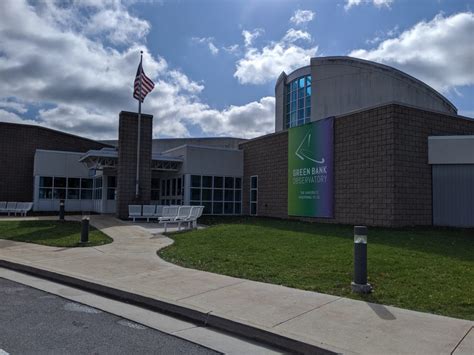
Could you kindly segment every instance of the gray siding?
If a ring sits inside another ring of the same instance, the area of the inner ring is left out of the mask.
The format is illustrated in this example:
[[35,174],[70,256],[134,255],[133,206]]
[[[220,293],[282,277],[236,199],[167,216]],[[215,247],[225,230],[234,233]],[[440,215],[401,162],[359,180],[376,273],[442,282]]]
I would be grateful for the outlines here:
[[432,165],[433,181],[433,224],[440,226],[474,227],[474,165]]
[[165,152],[163,154],[170,157],[179,157],[184,158],[180,174],[204,175],[227,176],[243,176],[243,150],[209,147],[189,145],[185,145]]
[[393,68],[376,63],[347,57],[328,57],[326,58],[312,58],[311,63],[312,87],[313,92],[312,99],[312,121],[353,111],[394,101],[425,109],[433,110],[456,115],[456,109],[443,97],[430,87],[408,75]]
[[34,162],[33,175],[38,176],[72,177],[89,177],[89,169],[83,164],[79,162],[80,157],[84,155],[84,153],[43,150],[38,150],[35,151]]
[[474,135],[460,135],[456,136],[432,136],[428,138],[428,154],[429,164],[435,164],[439,165],[446,164],[474,164]]

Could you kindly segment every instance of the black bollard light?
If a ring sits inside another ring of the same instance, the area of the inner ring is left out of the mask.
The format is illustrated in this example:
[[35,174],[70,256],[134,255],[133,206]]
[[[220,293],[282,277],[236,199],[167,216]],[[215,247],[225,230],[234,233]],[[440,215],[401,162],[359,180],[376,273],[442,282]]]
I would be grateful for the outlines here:
[[62,198],[59,203],[59,219],[60,221],[64,221],[65,211],[65,202]]
[[356,293],[370,293],[373,289],[371,285],[367,281],[367,226],[355,226],[354,229],[354,279],[351,285],[352,291]]
[[88,216],[84,216],[82,219],[81,224],[81,243],[88,243],[89,241],[89,218]]

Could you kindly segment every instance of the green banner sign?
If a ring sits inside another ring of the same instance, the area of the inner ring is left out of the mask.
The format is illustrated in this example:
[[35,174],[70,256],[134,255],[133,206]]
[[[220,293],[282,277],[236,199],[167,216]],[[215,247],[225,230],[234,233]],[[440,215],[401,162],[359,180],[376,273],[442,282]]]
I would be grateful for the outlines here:
[[334,212],[334,133],[334,119],[332,117],[289,129],[288,146],[288,215],[298,216],[334,218]]

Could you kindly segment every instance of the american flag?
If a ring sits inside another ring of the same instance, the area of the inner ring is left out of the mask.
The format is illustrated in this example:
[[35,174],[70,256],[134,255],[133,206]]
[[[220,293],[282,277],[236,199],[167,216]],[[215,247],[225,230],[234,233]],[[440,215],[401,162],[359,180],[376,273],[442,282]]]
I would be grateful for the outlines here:
[[[153,81],[146,76],[143,70],[142,64],[141,60],[138,68],[136,76],[134,83],[134,91],[133,96],[134,98],[143,102],[146,95],[152,91],[154,87],[154,85]],[[141,83],[141,96],[140,93],[140,81]]]

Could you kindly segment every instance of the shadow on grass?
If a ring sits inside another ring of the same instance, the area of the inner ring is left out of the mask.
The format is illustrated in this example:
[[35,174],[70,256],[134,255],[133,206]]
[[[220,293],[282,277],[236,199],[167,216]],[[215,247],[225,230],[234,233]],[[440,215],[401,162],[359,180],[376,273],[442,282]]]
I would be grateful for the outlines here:
[[52,240],[70,237],[78,233],[77,229],[79,222],[75,222],[68,221],[62,222],[40,221],[18,221],[16,223],[15,232],[6,236],[2,233],[1,237],[6,239],[17,240],[33,240],[37,239],[46,240]]
[[[68,248],[73,247],[95,246],[110,243],[112,240],[105,236],[101,237],[89,244],[80,244],[81,223],[77,221],[5,221],[0,223],[0,239],[21,242],[27,242],[42,245]],[[90,239],[96,239],[94,235],[97,230],[93,227],[90,227]]]

